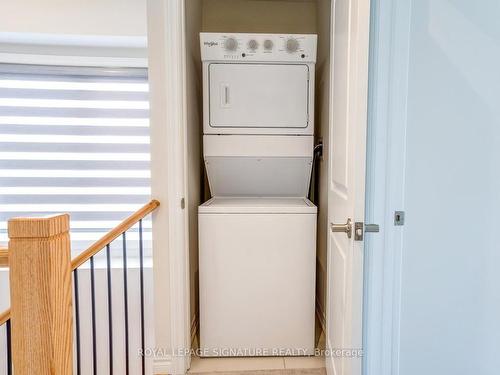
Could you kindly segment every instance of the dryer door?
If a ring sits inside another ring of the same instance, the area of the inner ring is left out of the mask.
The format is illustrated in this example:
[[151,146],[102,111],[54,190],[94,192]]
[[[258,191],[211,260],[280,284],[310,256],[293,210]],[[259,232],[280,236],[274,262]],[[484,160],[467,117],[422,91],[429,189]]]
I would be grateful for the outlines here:
[[309,120],[309,66],[302,64],[251,64],[211,63],[208,68],[209,82],[209,127],[214,128],[258,128],[262,129],[283,128],[307,128]]

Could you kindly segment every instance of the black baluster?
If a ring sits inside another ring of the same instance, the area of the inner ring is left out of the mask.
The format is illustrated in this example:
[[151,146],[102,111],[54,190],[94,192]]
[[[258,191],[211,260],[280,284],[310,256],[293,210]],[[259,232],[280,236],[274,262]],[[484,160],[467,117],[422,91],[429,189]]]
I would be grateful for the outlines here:
[[75,301],[75,319],[76,341],[76,359],[77,375],[81,375],[81,361],[80,338],[80,327],[79,304],[78,281],[78,269],[74,269],[74,279]]
[[122,235],[123,243],[122,250],[123,248],[123,264],[124,286],[124,300],[125,332],[125,348],[126,356],[125,360],[126,368],[126,374],[129,375],[129,329],[128,324],[129,326],[128,311],[128,297],[127,266],[126,235],[125,231]]
[[144,315],[144,271],[143,248],[143,235],[142,220],[139,220],[139,249],[140,255],[139,253],[140,263],[140,299],[141,317],[140,315],[141,321],[141,337],[142,359],[142,374],[145,375],[145,333],[144,320],[145,322]]
[[96,334],[96,324],[95,301],[95,280],[94,257],[90,257],[91,285],[91,308],[92,330],[92,344],[93,366],[93,371],[94,375],[97,374],[97,350],[96,343],[97,339]]
[[11,335],[11,322],[9,318],[6,323],[6,330],[7,350],[7,373],[8,375],[12,375],[12,356]]
[[109,339],[109,371],[110,375],[114,374],[113,373],[113,341],[112,312],[112,293],[111,270],[111,265],[110,248],[110,244],[106,245],[107,269],[107,275],[108,297],[108,325],[109,329],[108,333]]

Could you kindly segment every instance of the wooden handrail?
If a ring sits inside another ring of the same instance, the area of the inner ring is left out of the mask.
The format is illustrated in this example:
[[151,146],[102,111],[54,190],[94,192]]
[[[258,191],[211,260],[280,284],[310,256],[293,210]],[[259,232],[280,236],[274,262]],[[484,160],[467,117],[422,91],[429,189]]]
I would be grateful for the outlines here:
[[[107,245],[129,229],[134,225],[156,209],[160,204],[160,202],[156,200],[151,200],[151,201],[124,220],[118,225],[94,243],[87,249],[74,258],[71,263],[72,270],[74,270],[89,260],[93,256],[95,255]],[[8,309],[1,313],[0,314],[0,326],[4,324],[10,317],[10,309]]]
[[8,248],[6,247],[0,247],[0,268],[3,268],[8,267],[8,258],[9,260],[8,253]]
[[84,263],[123,233],[125,232],[142,219],[157,208],[160,204],[160,202],[156,200],[151,200],[150,202],[124,220],[100,239],[94,243],[86,250],[81,253],[71,261],[72,269],[73,270],[77,268]]
[[1,326],[5,323],[10,319],[10,308],[0,313],[0,326]]
[[[4,247],[0,247],[0,267],[4,267],[8,266],[8,248]],[[1,326],[9,320],[10,316],[10,308],[0,313],[0,326]]]

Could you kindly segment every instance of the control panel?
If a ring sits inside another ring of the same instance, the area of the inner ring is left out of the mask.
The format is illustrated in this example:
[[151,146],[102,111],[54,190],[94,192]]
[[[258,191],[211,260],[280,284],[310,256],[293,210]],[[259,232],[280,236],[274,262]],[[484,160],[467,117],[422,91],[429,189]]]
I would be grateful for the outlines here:
[[200,33],[201,56],[203,61],[220,61],[222,60],[243,62],[246,61],[265,61],[316,62],[316,48],[317,36],[313,34],[258,34],[236,33],[229,34],[219,33]]

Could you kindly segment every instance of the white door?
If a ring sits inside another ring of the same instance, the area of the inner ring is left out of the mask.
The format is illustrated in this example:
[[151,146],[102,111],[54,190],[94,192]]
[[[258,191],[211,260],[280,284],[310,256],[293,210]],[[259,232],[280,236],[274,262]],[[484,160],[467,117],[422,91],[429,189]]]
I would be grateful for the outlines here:
[[[328,237],[328,260],[327,331],[326,335],[327,347],[327,371],[329,375],[361,375],[361,364],[362,332],[363,268],[363,240],[355,240],[355,222],[364,223],[365,189],[365,173],[368,76],[369,20],[370,8],[369,0],[332,0],[331,70],[330,109],[331,109],[329,142],[331,151],[329,160],[328,193],[328,217],[330,225]],[[341,226],[349,221],[353,227]],[[350,233],[336,231],[347,229]]]
[[305,64],[242,64],[212,63],[209,67],[209,88],[210,112],[209,125],[214,128],[234,127],[267,128],[307,128],[309,119],[309,66]]

